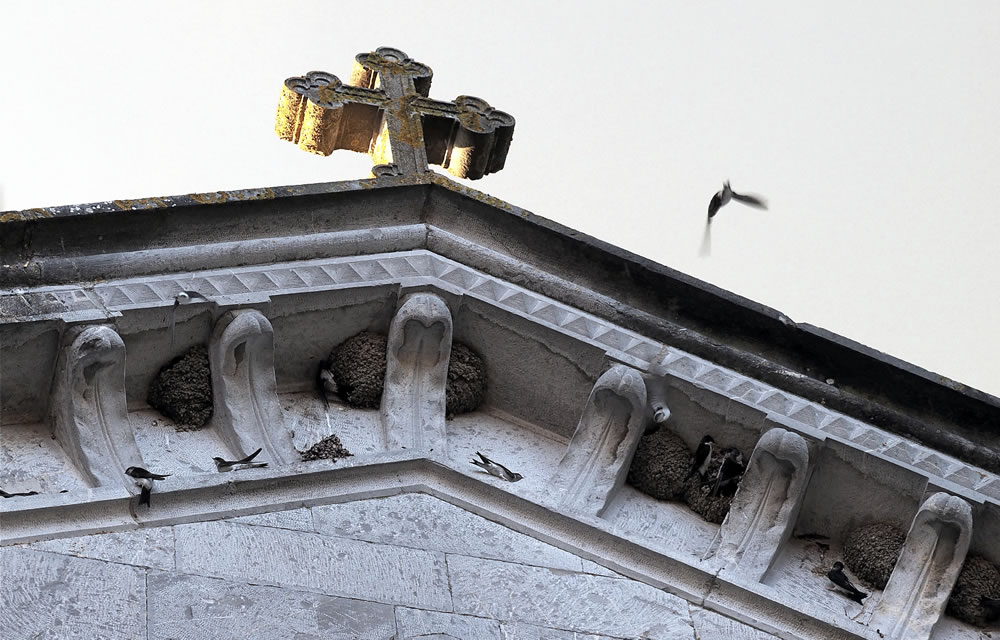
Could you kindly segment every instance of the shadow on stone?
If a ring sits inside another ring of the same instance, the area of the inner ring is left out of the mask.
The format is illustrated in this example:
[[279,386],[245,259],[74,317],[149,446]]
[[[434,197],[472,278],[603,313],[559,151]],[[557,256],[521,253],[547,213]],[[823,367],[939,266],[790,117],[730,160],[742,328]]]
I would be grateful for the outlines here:
[[199,429],[209,422],[213,414],[211,375],[207,349],[204,345],[196,345],[181,356],[162,368],[149,387],[147,403],[175,422],[177,431],[190,431]]

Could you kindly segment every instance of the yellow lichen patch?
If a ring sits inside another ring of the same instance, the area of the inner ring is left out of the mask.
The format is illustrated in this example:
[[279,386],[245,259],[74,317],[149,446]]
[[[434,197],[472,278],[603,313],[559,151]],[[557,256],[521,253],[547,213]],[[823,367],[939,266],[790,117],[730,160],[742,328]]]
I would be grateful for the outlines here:
[[276,198],[273,189],[267,188],[262,189],[243,191],[223,191],[207,193],[191,194],[187,194],[191,199],[201,204],[216,204],[233,201],[241,201],[266,200]]
[[155,197],[150,198],[116,200],[112,202],[121,210],[132,210],[154,208],[167,206],[166,202],[163,198]]
[[299,134],[306,98],[283,85],[279,100],[276,116],[275,131],[279,138],[287,141],[296,142]]
[[336,145],[343,105],[337,105],[332,108],[325,108],[310,101],[307,101],[298,140],[298,146],[302,149],[311,153],[326,156],[330,155],[336,147]]
[[20,211],[12,211],[0,213],[0,222],[10,222],[22,220],[29,220],[41,218],[48,218],[53,216],[52,212],[39,208],[33,208]]

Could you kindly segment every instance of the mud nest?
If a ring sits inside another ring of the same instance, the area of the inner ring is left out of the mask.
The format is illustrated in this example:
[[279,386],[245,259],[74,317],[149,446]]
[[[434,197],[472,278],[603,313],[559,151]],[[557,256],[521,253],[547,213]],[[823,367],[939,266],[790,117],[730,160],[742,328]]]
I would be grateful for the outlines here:
[[875,522],[855,529],[847,536],[843,551],[844,563],[856,576],[879,589],[884,589],[901,551],[905,538],[905,532],[893,524],[886,522]]
[[[378,408],[384,388],[386,368],[387,336],[365,331],[347,339],[332,351],[328,360],[330,372],[337,386],[337,394],[351,406],[358,408]],[[446,412],[448,416],[469,412],[479,407],[485,397],[487,377],[485,362],[482,357],[466,345],[457,342],[452,345],[446,389]]]
[[711,461],[706,471],[704,481],[697,473],[685,483],[684,500],[692,510],[701,515],[704,520],[717,524],[721,524],[728,513],[735,491],[731,490],[713,497],[711,493],[714,484],[714,480],[718,474],[724,458],[723,452],[714,446]]
[[200,429],[209,421],[213,413],[211,375],[207,349],[204,345],[196,345],[181,356],[162,368],[150,386],[146,400],[150,405],[175,422],[177,431],[190,431]]
[[485,396],[487,379],[486,367],[483,358],[469,347],[457,342],[452,345],[446,389],[446,412],[448,416],[471,412],[478,408]]
[[[984,626],[992,617],[982,604],[982,597],[1000,598],[1000,568],[982,556],[968,555],[947,603],[946,613],[965,622],[978,626]],[[993,616],[998,612],[992,612]]]
[[681,438],[668,429],[661,429],[655,433],[640,439],[629,470],[627,479],[628,483],[644,493],[660,500],[675,500],[683,497],[686,487],[684,479],[689,467],[692,454]]
[[354,455],[346,449],[336,434],[332,434],[312,446],[309,450],[300,453],[300,456],[303,461],[308,461],[326,459],[333,461]]

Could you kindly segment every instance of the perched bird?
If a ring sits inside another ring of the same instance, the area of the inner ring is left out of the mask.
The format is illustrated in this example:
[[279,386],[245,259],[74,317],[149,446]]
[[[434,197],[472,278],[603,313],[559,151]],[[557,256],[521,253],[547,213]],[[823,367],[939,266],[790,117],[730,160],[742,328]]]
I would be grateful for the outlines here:
[[985,622],[989,623],[1000,620],[1000,598],[991,598],[983,594],[980,599],[982,607],[984,611],[984,616]]
[[9,493],[1,489],[0,490],[0,497],[4,498],[21,497],[29,496],[38,494],[38,492],[33,490],[25,492],[21,492]]
[[174,308],[181,305],[199,301],[206,302],[210,301],[208,297],[194,290],[183,290],[175,296]]
[[717,192],[711,199],[708,209],[708,214],[702,244],[699,255],[706,256],[710,254],[711,246],[710,230],[712,219],[718,212],[721,207],[727,204],[733,199],[751,206],[767,210],[767,205],[763,198],[756,196],[739,194],[733,191],[728,180],[724,182],[723,189]]
[[148,508],[150,505],[150,495],[154,480],[164,480],[171,474],[157,474],[140,467],[130,466],[125,470],[125,474],[137,479],[136,486],[139,486],[141,490],[139,504],[146,504]]
[[834,584],[848,592],[847,596],[859,604],[863,604],[863,601],[869,594],[863,592],[853,585],[843,570],[844,566],[842,562],[838,561],[833,564],[832,569],[828,572],[827,576]]
[[481,458],[482,461],[472,460],[471,463],[482,468],[489,474],[510,482],[515,482],[520,480],[524,477],[521,474],[512,472],[507,468],[501,464],[491,460],[481,453],[477,451],[477,455]]
[[714,440],[711,435],[705,435],[700,441],[695,453],[690,469],[684,480],[685,482],[697,473],[703,479],[710,463]]
[[734,493],[740,479],[745,471],[742,454],[735,447],[725,450],[722,464],[719,469],[714,486],[710,495],[714,497],[719,495],[720,491],[732,489]]
[[218,472],[227,472],[232,471],[237,466],[245,468],[261,468],[266,467],[268,463],[253,463],[254,458],[263,450],[259,447],[256,451],[242,459],[234,461],[229,461],[219,457],[213,457]]

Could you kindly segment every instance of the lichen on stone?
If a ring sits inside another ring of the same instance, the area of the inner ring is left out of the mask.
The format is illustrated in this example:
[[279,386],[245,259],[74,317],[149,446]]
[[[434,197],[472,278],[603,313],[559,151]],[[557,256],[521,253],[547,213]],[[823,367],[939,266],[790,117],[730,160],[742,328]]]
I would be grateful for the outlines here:
[[854,529],[848,535],[843,549],[844,563],[856,576],[878,589],[884,589],[888,581],[905,541],[905,532],[890,522],[874,522]]
[[207,349],[204,345],[196,345],[181,356],[162,368],[150,386],[147,397],[148,404],[174,421],[178,431],[188,431],[200,429],[210,420],[213,410],[211,375]]
[[[387,365],[387,339],[385,335],[365,331],[345,340],[332,351],[328,360],[329,368],[337,387],[337,394],[352,407],[378,409],[382,396]],[[484,399],[487,386],[487,373],[484,359],[468,346],[455,341],[452,346],[446,388],[446,414],[450,416],[476,410]]]
[[983,626],[988,622],[985,610],[982,605],[982,595],[991,598],[1000,598],[1000,568],[980,555],[968,555],[946,606],[946,613],[962,621],[978,626]]
[[343,458],[353,456],[353,454],[346,449],[336,434],[332,434],[313,445],[309,450],[300,453],[300,456],[303,461],[308,461],[326,459],[333,461]]
[[662,429],[640,439],[627,476],[628,483],[644,493],[659,500],[675,500],[683,497],[686,487],[684,478],[689,469],[692,453],[681,438],[668,429]]

